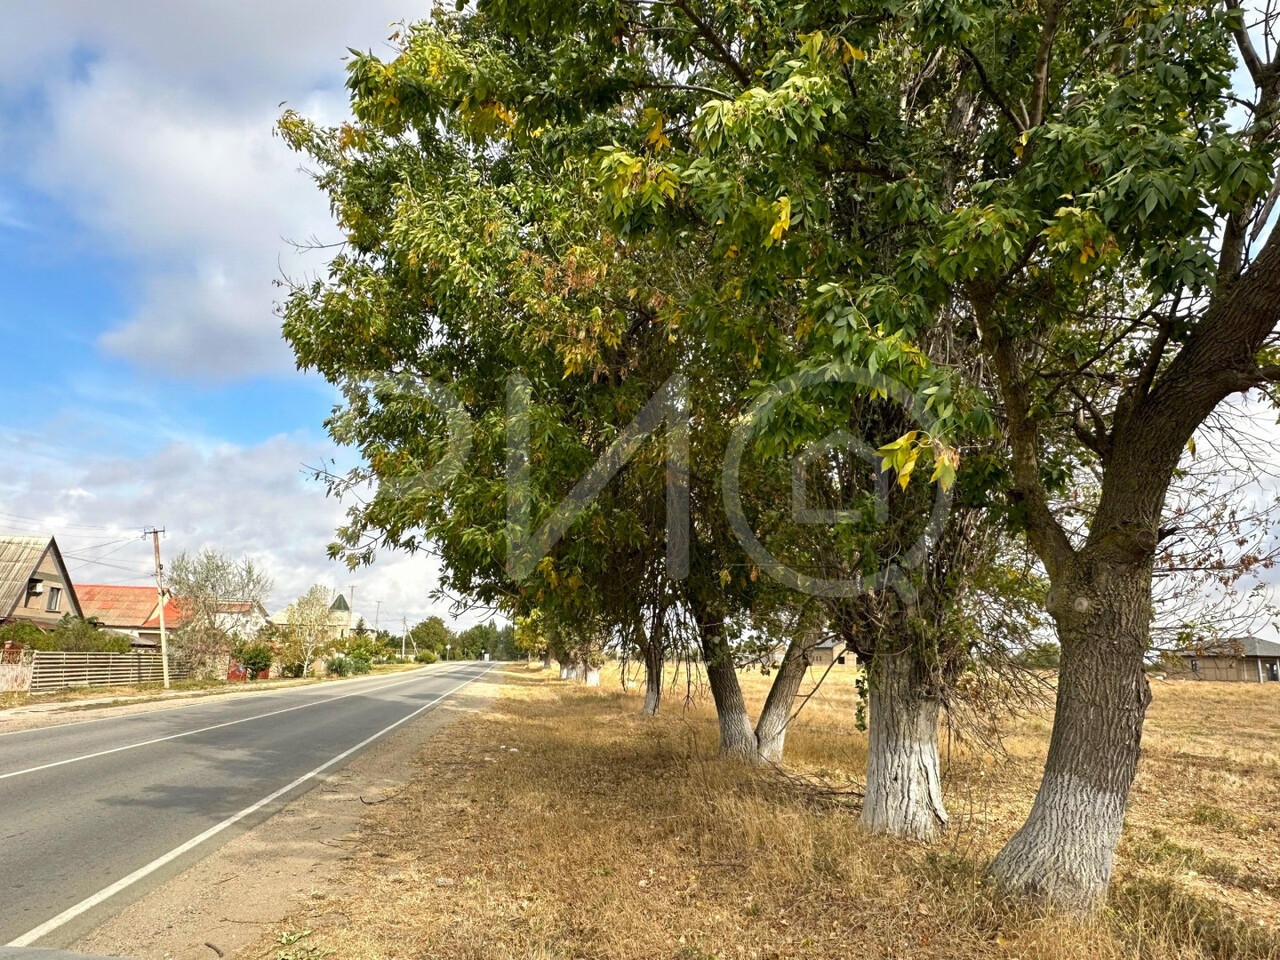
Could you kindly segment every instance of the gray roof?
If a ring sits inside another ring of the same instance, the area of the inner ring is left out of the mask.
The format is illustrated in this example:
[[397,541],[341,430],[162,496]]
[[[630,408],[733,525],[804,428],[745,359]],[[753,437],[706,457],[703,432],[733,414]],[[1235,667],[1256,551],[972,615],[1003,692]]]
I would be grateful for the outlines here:
[[1248,657],[1280,658],[1280,643],[1253,637],[1244,637],[1225,640],[1192,650],[1181,651],[1181,656],[1196,657],[1225,657],[1229,658]]
[[32,536],[0,535],[0,618],[8,617],[26,593],[30,579],[52,542],[52,536]]

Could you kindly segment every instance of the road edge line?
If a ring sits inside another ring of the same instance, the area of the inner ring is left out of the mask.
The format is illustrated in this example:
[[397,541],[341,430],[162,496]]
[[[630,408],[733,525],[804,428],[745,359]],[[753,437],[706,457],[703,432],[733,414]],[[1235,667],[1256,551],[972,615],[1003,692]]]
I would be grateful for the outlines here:
[[386,727],[267,796],[231,816],[52,918],[5,945],[11,947],[26,947],[98,905],[230,827],[311,780],[338,763],[414,718],[471,683],[487,675],[494,668],[490,666],[482,673],[465,681]]

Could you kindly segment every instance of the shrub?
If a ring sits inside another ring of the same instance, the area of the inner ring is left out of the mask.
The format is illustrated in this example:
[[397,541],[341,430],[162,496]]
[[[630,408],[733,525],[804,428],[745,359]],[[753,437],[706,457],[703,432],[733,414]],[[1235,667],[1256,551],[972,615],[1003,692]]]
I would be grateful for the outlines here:
[[329,676],[342,677],[348,676],[351,672],[351,665],[348,659],[343,656],[334,656],[328,660],[326,669]]
[[238,644],[233,655],[244,666],[251,680],[256,678],[261,672],[270,668],[274,659],[274,653],[271,647],[264,643],[258,642],[251,642]]
[[414,659],[417,663],[426,664],[431,664],[437,662],[438,658],[436,654],[429,650],[423,650],[414,655]]
[[350,672],[356,675],[369,674],[372,670],[372,660],[362,656],[354,656],[349,658]]
[[52,649],[50,636],[32,624],[24,622],[15,622],[0,627],[0,648],[6,643],[13,643],[23,647],[35,649]]
[[303,665],[300,661],[283,665],[281,669],[281,675],[285,677],[294,678],[301,678],[303,675]]

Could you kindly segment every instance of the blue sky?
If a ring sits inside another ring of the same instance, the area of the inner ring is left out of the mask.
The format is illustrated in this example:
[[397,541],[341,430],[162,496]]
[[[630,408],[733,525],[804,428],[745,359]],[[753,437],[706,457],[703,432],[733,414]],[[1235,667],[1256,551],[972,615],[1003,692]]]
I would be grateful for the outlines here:
[[435,584],[435,568],[428,559],[387,556],[354,576],[325,559],[324,549],[343,510],[306,476],[305,465],[344,455],[330,446],[321,425],[336,395],[321,379],[296,372],[274,315],[278,278],[304,276],[323,267],[318,255],[297,252],[288,241],[333,235],[325,202],[271,129],[283,102],[325,122],[345,115],[342,59],[348,47],[382,49],[395,21],[423,16],[430,6],[418,0],[225,2],[51,0],[4,12],[9,54],[0,65],[0,435],[11,455],[0,459],[0,530],[48,530],[80,557],[72,573],[81,582],[146,582],[148,551],[125,540],[151,523],[168,528],[167,552],[208,547],[254,556],[278,581],[271,607],[281,606],[315,581],[343,589],[356,582],[358,610],[382,598],[385,621],[445,611],[426,597]]

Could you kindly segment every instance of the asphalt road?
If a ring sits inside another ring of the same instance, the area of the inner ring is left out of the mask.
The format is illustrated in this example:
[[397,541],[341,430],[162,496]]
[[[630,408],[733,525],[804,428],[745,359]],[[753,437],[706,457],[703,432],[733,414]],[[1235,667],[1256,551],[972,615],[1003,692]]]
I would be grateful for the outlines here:
[[261,821],[397,725],[408,722],[490,668],[490,664],[451,664],[312,687],[287,688],[246,697],[203,702],[127,716],[0,735],[0,944],[62,946],[250,825]]

